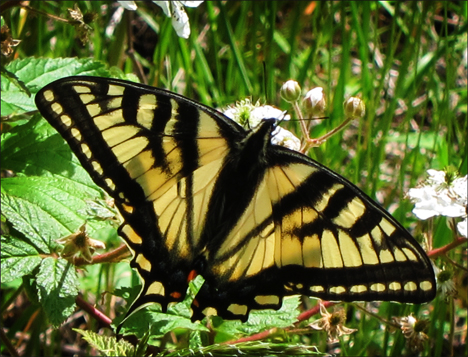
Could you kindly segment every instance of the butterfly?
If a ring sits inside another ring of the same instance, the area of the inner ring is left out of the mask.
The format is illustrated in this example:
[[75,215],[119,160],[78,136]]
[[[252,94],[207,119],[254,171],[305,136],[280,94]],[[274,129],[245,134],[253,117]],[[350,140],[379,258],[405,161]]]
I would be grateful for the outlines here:
[[216,110],[172,92],[122,80],[85,76],[63,78],[46,86],[37,93],[35,102],[42,115],[64,138],[94,181],[112,197],[124,220],[118,231],[134,255],[130,265],[138,271],[143,284],[140,294],[128,311],[127,316],[149,303],[158,303],[164,312],[170,304],[181,301],[185,297],[189,281],[201,274],[205,280],[192,305],[192,321],[214,313],[226,319],[248,320],[250,310],[279,309],[285,296],[298,294],[336,301],[393,301],[422,304],[433,299],[436,291],[434,272],[429,258],[413,237],[387,212],[349,181],[305,155],[271,143],[271,136],[277,120],[265,119],[255,128],[246,130]]

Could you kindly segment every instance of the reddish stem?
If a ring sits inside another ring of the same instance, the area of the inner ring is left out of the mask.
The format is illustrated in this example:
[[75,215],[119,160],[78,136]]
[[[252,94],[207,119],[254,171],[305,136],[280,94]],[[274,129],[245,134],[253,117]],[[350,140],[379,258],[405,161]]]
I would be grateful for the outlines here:
[[433,259],[440,256],[444,255],[449,251],[458,246],[464,243],[468,242],[467,238],[462,237],[458,237],[457,239],[450,243],[440,248],[434,249],[432,251],[428,252],[428,256]]
[[108,328],[112,328],[111,327],[112,320],[103,313],[87,302],[79,296],[77,296],[75,300],[76,304],[85,311],[89,313],[92,316],[103,326]]

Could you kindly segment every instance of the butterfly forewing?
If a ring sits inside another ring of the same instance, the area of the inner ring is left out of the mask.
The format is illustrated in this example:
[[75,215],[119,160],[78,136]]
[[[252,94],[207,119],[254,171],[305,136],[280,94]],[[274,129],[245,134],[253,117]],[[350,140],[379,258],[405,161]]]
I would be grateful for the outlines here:
[[208,310],[224,317],[246,320],[251,309],[280,308],[283,296],[299,293],[331,300],[386,300],[419,303],[431,300],[435,293],[435,280],[430,261],[418,243],[384,210],[348,181],[304,155],[270,144],[270,136],[274,125],[272,121],[263,122],[249,133],[215,110],[171,92],[118,80],[89,77],[70,77],[51,83],[37,94],[36,103],[42,114],[63,136],[96,183],[114,198],[125,221],[118,231],[135,254],[132,263],[143,279],[142,292],[130,312],[149,302],[159,302],[164,311],[170,302],[182,300],[193,273],[204,275],[205,282],[193,305],[193,319],[201,319]]
[[42,113],[66,140],[94,181],[113,197],[126,222],[119,231],[136,255],[131,264],[138,269],[143,278],[145,286],[140,297],[142,301],[159,301],[165,306],[170,301],[179,301],[185,294],[193,255],[199,245],[200,227],[204,221],[204,209],[209,198],[218,172],[222,166],[230,144],[225,138],[223,132],[230,132],[230,140],[238,139],[242,132],[236,132],[235,123],[217,123],[211,109],[201,110],[194,103],[166,92],[121,81],[106,80],[92,77],[75,77],[58,81],[39,92],[36,97],[36,102]]

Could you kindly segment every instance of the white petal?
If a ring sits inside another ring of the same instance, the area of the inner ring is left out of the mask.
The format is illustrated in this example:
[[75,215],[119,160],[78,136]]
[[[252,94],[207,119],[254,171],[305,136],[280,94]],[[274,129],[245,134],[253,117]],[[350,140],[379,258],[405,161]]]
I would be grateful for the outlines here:
[[152,2],[159,6],[160,6],[167,17],[171,17],[171,12],[170,1],[154,1]]
[[229,108],[223,111],[223,114],[229,118],[233,120],[234,120],[237,114],[238,110],[236,108],[232,107]]
[[446,183],[445,175],[446,177],[446,175],[444,171],[439,171],[432,169],[428,169],[427,172],[429,176],[428,181],[429,182],[432,184],[434,184],[438,185]]
[[197,7],[202,3],[205,1],[180,1],[184,6],[189,7]]
[[301,146],[301,144],[300,140],[289,131],[285,129],[280,127],[276,127],[276,128],[272,134],[271,141],[273,144],[283,146],[287,148],[292,150],[299,151]]
[[466,204],[468,193],[468,184],[467,180],[468,178],[468,174],[467,176],[458,178],[453,181],[451,187],[451,191],[455,193],[459,198],[461,200],[465,202]]
[[465,219],[457,224],[457,228],[460,234],[466,238],[468,238],[468,219],[466,216]]
[[285,115],[285,112],[284,112],[279,109],[269,105],[265,105],[257,107],[256,108],[252,110],[251,115],[258,119],[259,120],[268,119],[289,120],[290,116],[289,115]]
[[182,5],[177,1],[172,2],[172,24],[174,29],[175,29],[178,36],[186,39],[189,37],[190,33],[189,19]]
[[310,100],[313,106],[316,106],[318,102],[324,99],[323,87],[316,87],[307,92],[305,96],[306,99]]
[[118,1],[120,5],[124,8],[128,10],[135,11],[137,8],[137,6],[135,2],[133,1]]
[[415,206],[412,212],[420,219],[424,220],[441,214],[437,208],[438,206],[438,201],[436,197],[436,193],[434,188],[430,186],[425,186],[420,188],[414,188],[409,190],[408,195],[415,204]]

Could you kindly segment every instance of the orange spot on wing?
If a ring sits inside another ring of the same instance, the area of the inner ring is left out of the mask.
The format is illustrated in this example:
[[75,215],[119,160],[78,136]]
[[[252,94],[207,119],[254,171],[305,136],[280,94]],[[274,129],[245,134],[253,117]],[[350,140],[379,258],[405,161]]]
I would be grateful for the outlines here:
[[176,299],[180,299],[182,296],[183,295],[179,292],[175,291],[175,292],[170,293],[170,296]]
[[198,275],[199,274],[195,271],[197,270],[194,270],[190,271],[190,272],[187,277],[187,282],[193,281]]

